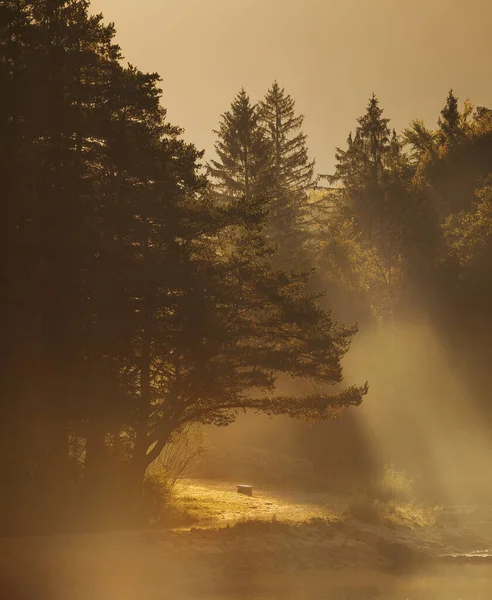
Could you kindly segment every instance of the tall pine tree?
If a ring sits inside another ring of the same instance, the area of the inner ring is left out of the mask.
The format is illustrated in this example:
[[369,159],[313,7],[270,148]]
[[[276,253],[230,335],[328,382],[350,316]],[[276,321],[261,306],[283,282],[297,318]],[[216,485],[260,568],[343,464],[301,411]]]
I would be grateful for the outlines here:
[[354,135],[349,135],[346,150],[337,149],[337,162],[335,175],[328,178],[333,183],[340,183],[342,187],[339,194],[339,208],[346,218],[354,220],[361,234],[367,257],[368,271],[372,274],[368,284],[372,291],[372,303],[379,316],[392,319],[394,309],[397,281],[401,274],[401,249],[403,214],[407,209],[405,205],[406,196],[404,182],[407,168],[396,133],[388,127],[389,119],[384,117],[377,98],[373,95],[369,101],[365,114],[357,120],[358,124]]
[[306,234],[306,221],[308,216],[307,193],[313,184],[314,162],[308,159],[307,137],[302,130],[304,116],[296,114],[294,101],[276,81],[260,103],[260,120],[269,143],[270,165],[268,188],[270,201],[269,206],[270,211],[269,230],[273,240],[278,246],[280,264],[286,266],[304,266],[303,246]]
[[229,110],[222,115],[218,130],[214,132],[218,137],[215,147],[217,158],[210,161],[209,172],[213,180],[213,187],[218,196],[229,203],[242,199],[248,201],[263,194],[265,187],[265,180],[269,158],[267,142],[259,122],[259,115],[257,107],[251,103],[249,96],[243,88],[233,101]]
[[464,133],[463,128],[462,116],[459,110],[458,99],[454,94],[452,89],[450,90],[446,100],[446,104],[441,111],[438,121],[438,138],[441,145],[451,147],[457,143],[462,139]]

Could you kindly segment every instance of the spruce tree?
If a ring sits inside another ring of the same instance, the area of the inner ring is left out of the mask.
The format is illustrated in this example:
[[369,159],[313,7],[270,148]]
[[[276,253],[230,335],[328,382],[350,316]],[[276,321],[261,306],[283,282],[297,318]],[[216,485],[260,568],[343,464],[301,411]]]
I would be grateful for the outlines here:
[[269,178],[270,215],[269,228],[273,241],[278,244],[280,264],[291,266],[296,263],[298,267],[304,263],[303,249],[306,233],[306,220],[308,216],[307,193],[313,184],[314,162],[308,160],[307,137],[302,130],[304,115],[296,115],[294,100],[275,81],[260,104],[260,120],[269,143],[269,148],[271,156]]
[[401,276],[402,222],[404,213],[409,209],[405,204],[407,198],[405,187],[408,170],[396,133],[388,127],[389,119],[384,117],[377,98],[374,94],[369,101],[365,114],[357,119],[358,125],[354,135],[349,135],[346,150],[337,149],[337,162],[335,175],[328,179],[333,183],[340,183],[342,187],[339,193],[339,208],[347,219],[353,220],[361,234],[368,260],[368,272],[372,273],[368,284],[372,289],[373,305],[380,316],[392,318],[394,305],[397,279]]
[[380,107],[378,99],[373,95],[367,106],[366,113],[357,119],[358,124],[354,135],[350,132],[347,142],[347,150],[337,148],[336,157],[337,162],[335,175],[328,178],[331,183],[341,183],[345,191],[345,199],[349,204],[348,208],[359,222],[361,229],[369,236],[374,227],[379,227],[380,216],[384,208],[384,185],[388,160],[390,156],[391,141],[391,132],[388,126],[389,119],[383,117],[383,111]]
[[214,131],[218,138],[215,145],[217,158],[210,161],[209,172],[213,180],[213,189],[226,203],[237,202],[240,198],[248,201],[259,196],[264,192],[267,167],[269,158],[268,147],[264,134],[259,122],[259,116],[257,107],[251,103],[249,96],[243,88],[233,101],[229,110],[222,115],[218,130]]
[[453,90],[450,90],[446,100],[446,104],[441,111],[438,121],[438,137],[441,145],[450,147],[459,142],[463,135],[462,118],[459,109],[458,102],[458,98],[454,95]]

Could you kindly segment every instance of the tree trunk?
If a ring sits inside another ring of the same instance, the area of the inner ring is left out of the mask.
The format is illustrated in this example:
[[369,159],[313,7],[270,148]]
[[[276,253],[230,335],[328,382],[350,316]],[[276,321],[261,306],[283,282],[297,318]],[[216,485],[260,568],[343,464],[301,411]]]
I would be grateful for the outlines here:
[[96,421],[89,429],[87,437],[85,463],[85,478],[87,482],[95,482],[101,478],[103,474],[103,466],[105,462],[106,453],[105,436],[105,431]]
[[130,511],[133,517],[139,520],[145,472],[147,467],[148,430],[152,399],[151,394],[151,356],[153,317],[153,296],[150,286],[150,251],[149,247],[150,227],[148,220],[144,218],[145,224],[144,238],[142,242],[143,258],[143,268],[145,272],[145,277],[143,301],[142,346],[140,377],[140,399],[137,418],[135,443],[132,458],[128,466],[127,477],[125,483],[125,493],[129,506]]
[[149,223],[145,218],[145,225],[144,238],[142,244],[143,255],[144,283],[144,288],[142,302],[143,306],[142,339],[142,349],[140,375],[140,398],[136,428],[136,436],[134,450],[132,460],[135,463],[137,472],[144,463],[148,445],[147,437],[148,435],[148,423],[151,407],[151,348],[153,317],[153,307],[152,296],[150,286],[150,278]]

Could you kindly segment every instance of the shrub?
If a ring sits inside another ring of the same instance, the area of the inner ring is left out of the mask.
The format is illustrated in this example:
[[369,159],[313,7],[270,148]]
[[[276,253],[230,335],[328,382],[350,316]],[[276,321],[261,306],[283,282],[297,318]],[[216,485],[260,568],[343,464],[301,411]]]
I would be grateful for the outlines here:
[[160,524],[169,511],[171,503],[171,488],[167,472],[158,465],[151,465],[147,470],[144,480],[143,491],[143,501],[145,518],[153,525]]
[[414,480],[408,477],[404,471],[398,469],[391,463],[385,467],[383,476],[371,493],[355,501],[349,506],[348,514],[359,521],[370,524],[384,524],[392,526],[413,527],[427,526],[435,524],[440,509],[419,506],[415,501],[415,496]]
[[190,476],[208,449],[208,445],[203,428],[200,424],[190,424],[181,429],[174,435],[156,460],[154,464],[166,473],[168,484],[171,489],[178,480]]
[[403,502],[413,502],[415,498],[415,481],[407,476],[404,471],[397,469],[393,463],[385,466],[384,473],[379,487],[378,494],[379,499],[384,501],[395,500]]
[[159,456],[147,470],[144,481],[143,494],[143,501],[146,520],[152,525],[170,525],[187,524],[193,521],[193,517],[177,505],[173,497],[173,489],[178,480],[190,476],[203,455],[208,448],[203,428],[200,424],[191,424],[176,432]]
[[384,506],[380,517],[385,521],[393,525],[410,528],[430,526],[435,525],[440,513],[440,507],[434,507],[433,508],[420,506],[410,503],[405,503],[393,501]]

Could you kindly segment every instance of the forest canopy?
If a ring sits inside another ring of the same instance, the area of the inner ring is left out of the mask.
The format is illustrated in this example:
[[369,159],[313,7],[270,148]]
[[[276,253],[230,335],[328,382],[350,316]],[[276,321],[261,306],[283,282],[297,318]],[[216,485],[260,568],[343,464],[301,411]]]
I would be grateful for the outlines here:
[[[167,121],[158,75],[125,64],[113,27],[91,13],[87,0],[8,1],[0,5],[0,162],[3,210],[1,381],[2,417],[1,426],[2,525],[13,530],[66,528],[75,521],[89,525],[103,510],[137,520],[145,471],[181,428],[193,423],[228,425],[244,409],[314,421],[335,417],[346,408],[360,405],[368,384],[343,385],[342,360],[359,328],[393,324],[416,306],[433,317],[459,356],[461,332],[469,333],[475,368],[484,367],[490,327],[492,224],[492,111],[466,103],[462,107],[451,90],[433,128],[417,120],[398,134],[373,94],[343,148],[336,149],[336,170],[330,175],[316,174],[295,100],[275,81],[256,104],[242,88],[217,121],[215,155],[204,164],[204,153],[182,139],[182,130]],[[295,382],[296,395],[278,394],[275,383],[280,376]],[[486,398],[478,377],[477,398]]]
[[[60,513],[75,503],[99,506],[106,496],[117,505],[137,509],[146,467],[157,458],[175,432],[190,423],[228,424],[244,409],[308,419],[327,419],[344,407],[360,403],[367,386],[328,390],[342,382],[341,362],[357,327],[338,325],[320,305],[320,295],[306,290],[308,273],[274,266],[275,247],[266,231],[269,205],[281,186],[287,195],[305,194],[310,176],[292,169],[303,185],[293,185],[286,170],[293,151],[283,147],[281,158],[272,156],[272,144],[259,128],[253,151],[263,146],[265,185],[254,187],[247,157],[241,188],[227,178],[222,194],[200,173],[201,152],[181,139],[181,130],[168,122],[160,101],[159,77],[124,65],[112,25],[105,25],[100,15],[91,15],[87,1],[74,0],[50,2],[3,2],[0,21],[2,103],[0,109],[1,147],[5,210],[2,363],[2,443],[3,475],[8,491],[4,515],[29,513],[34,523],[47,523],[47,513]],[[274,383],[279,373],[306,381],[309,389],[301,396],[277,396]],[[255,109],[249,111],[244,93],[238,100],[239,119],[260,118]],[[48,508],[54,497],[61,506]]]

